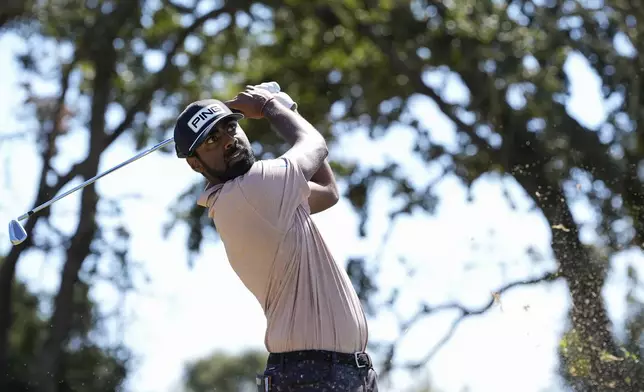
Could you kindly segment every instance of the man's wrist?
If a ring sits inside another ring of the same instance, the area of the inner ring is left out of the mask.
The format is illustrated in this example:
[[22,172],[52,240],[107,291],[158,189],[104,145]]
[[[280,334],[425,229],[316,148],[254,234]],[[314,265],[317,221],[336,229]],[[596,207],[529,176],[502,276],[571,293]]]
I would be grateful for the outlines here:
[[285,110],[288,111],[288,108],[281,103],[278,99],[270,99],[265,105],[262,112],[263,117],[269,120],[269,121],[276,116],[284,113]]

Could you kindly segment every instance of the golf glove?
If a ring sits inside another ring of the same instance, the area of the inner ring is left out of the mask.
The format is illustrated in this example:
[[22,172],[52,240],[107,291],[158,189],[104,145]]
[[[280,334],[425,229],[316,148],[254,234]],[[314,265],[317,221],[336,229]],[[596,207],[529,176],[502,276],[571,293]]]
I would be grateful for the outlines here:
[[281,91],[281,89],[278,83],[274,81],[270,82],[266,82],[253,86],[255,87],[263,89],[275,95],[276,99],[281,103],[292,110],[296,112],[298,104],[286,93]]

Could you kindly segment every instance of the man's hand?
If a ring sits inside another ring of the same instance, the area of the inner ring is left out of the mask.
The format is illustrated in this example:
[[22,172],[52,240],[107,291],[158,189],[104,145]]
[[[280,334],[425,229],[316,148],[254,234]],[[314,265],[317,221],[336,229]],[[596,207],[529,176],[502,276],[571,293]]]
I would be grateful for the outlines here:
[[246,89],[230,100],[224,102],[230,109],[237,110],[241,112],[246,118],[255,119],[264,118],[264,112],[265,105],[276,97],[267,90],[253,86],[246,86]]
[[255,85],[255,87],[266,90],[273,94],[278,101],[288,108],[297,113],[298,104],[286,93],[280,90],[282,89],[276,81],[272,81],[270,82],[264,82],[258,85]]

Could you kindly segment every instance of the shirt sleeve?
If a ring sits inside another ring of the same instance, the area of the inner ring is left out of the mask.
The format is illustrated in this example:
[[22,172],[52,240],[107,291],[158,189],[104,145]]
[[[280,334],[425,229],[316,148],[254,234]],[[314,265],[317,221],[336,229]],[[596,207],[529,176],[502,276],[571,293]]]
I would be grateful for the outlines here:
[[296,210],[301,206],[310,212],[308,202],[310,191],[307,180],[297,163],[287,157],[282,157],[275,159],[263,160],[256,163],[247,174],[242,177],[239,185],[246,200],[256,211],[260,215],[279,230],[286,230],[290,225]]

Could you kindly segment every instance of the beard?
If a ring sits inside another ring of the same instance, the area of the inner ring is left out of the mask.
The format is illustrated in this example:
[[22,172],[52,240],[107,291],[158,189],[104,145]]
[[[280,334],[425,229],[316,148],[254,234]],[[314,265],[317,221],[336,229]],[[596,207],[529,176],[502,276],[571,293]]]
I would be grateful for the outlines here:
[[[227,154],[226,160],[227,168],[223,171],[219,171],[210,169],[209,174],[217,178],[222,182],[226,182],[247,173],[255,162],[255,156],[250,148],[240,146],[231,153]],[[231,159],[235,154],[240,154],[238,155]]]

